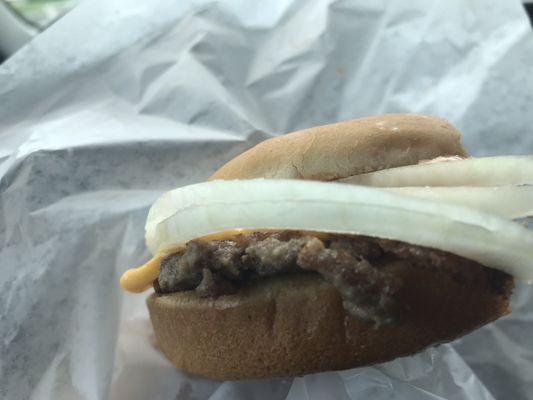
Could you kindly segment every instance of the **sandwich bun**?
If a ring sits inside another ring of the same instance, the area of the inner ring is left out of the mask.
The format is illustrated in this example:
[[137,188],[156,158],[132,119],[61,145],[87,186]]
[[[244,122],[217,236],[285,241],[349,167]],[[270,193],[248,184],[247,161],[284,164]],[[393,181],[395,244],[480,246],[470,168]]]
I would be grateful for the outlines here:
[[461,133],[443,118],[412,114],[386,114],[320,126],[272,138],[262,142],[231,160],[214,173],[209,179],[244,179],[263,178],[286,179],[308,179],[328,181],[394,167],[416,164],[421,161],[442,157],[456,156],[467,157],[467,152],[460,143]]

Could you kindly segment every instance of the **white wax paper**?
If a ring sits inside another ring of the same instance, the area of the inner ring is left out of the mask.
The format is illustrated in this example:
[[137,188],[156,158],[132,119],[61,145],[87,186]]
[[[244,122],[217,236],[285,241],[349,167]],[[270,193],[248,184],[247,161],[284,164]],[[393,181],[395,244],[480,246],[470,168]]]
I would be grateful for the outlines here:
[[384,112],[420,112],[444,116],[464,131],[464,141],[473,154],[533,154],[533,74],[533,35],[519,0],[314,1],[100,1],[85,1],[5,63],[0,68],[0,399],[361,399],[533,399],[533,331],[532,290],[523,286],[516,291],[513,314],[456,342],[378,366],[283,379],[234,382],[219,382],[193,377],[174,369],[155,349],[143,296],[123,295],[117,280],[124,270],[149,258],[143,240],[143,226],[148,206],[162,191],[204,179],[226,160],[268,136],[315,125]]

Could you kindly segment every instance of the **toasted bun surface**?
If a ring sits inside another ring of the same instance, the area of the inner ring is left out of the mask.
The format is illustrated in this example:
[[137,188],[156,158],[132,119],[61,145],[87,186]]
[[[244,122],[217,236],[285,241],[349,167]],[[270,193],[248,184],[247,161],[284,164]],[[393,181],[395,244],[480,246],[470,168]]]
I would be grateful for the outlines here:
[[174,365],[187,371],[207,377],[224,380],[300,375],[313,372],[343,369],[385,361],[414,353],[430,345],[450,340],[508,313],[509,298],[513,285],[512,280],[505,281],[503,294],[493,294],[483,267],[473,285],[465,285],[454,280],[450,274],[410,267],[405,273],[407,283],[401,295],[412,309],[409,321],[400,325],[374,328],[347,316],[336,288],[314,274],[300,274],[261,280],[236,294],[212,299],[201,299],[193,292],[184,292],[165,295],[151,295],[147,302],[159,347]]
[[[193,291],[162,295],[152,294],[147,302],[159,347],[173,364],[189,372],[217,379],[236,379],[299,375],[313,372],[342,369],[380,362],[411,354],[433,344],[451,340],[507,313],[513,282],[508,276],[503,281],[503,289],[496,293],[491,286],[491,269],[481,267],[474,272],[476,276],[465,283],[455,278],[452,270],[412,268],[399,268],[405,283],[402,289],[400,301],[410,307],[409,320],[402,324],[375,328],[348,317],[342,305],[342,300],[335,288],[318,276],[304,273],[260,280],[233,295],[210,299],[199,298]],[[333,180],[381,169],[413,164],[440,156],[467,155],[460,142],[460,133],[443,119],[416,115],[390,114],[339,123],[310,129],[274,138],[261,143],[224,165],[210,179],[294,178],[301,179]]]
[[280,136],[264,141],[230,161],[213,174],[209,179],[245,179],[260,178],[332,180],[388,168],[409,165],[441,156],[451,156],[456,155],[464,157],[468,154],[460,143],[461,133],[444,119],[414,114],[387,114],[342,122],[308,129]]

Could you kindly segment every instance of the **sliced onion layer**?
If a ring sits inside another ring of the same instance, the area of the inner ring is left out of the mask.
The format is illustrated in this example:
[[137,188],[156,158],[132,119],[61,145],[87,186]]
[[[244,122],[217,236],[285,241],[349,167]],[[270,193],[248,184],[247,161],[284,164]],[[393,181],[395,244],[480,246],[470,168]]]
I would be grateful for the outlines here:
[[435,201],[441,201],[447,203],[476,209],[480,211],[495,214],[507,218],[514,219],[533,216],[533,186],[509,186],[479,187],[460,186],[456,187],[408,187],[386,188],[381,189],[391,192],[414,197]]
[[494,215],[438,201],[429,201],[373,188],[333,183],[291,180],[270,180],[259,179],[238,181],[214,181],[192,185],[167,192],[150,209],[146,227],[146,240],[151,252],[155,254],[184,243],[192,239],[235,228],[252,229],[292,229],[365,235],[402,241],[413,244],[444,250],[479,262],[484,265],[503,270],[522,280],[533,281],[533,233],[519,224]]
[[501,156],[497,157],[471,158],[448,162],[426,163],[388,169],[341,179],[339,182],[370,186],[381,187],[428,186],[492,186],[533,184],[533,156]]

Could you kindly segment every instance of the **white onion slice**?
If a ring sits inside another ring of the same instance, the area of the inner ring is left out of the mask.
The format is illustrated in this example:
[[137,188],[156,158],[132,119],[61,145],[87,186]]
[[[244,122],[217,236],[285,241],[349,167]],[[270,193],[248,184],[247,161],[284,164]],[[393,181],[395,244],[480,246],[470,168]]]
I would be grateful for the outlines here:
[[381,189],[391,192],[414,197],[435,201],[441,201],[447,203],[476,209],[480,211],[495,214],[507,218],[513,219],[533,216],[533,186],[509,186],[479,187],[456,186],[452,187],[409,187],[387,188]]
[[487,266],[498,268],[524,280],[533,281],[533,233],[519,224],[497,216],[454,205],[405,196],[373,188],[322,182],[290,180],[271,180],[257,179],[237,181],[212,181],[184,187],[168,192],[155,202],[149,213],[146,228],[147,245],[154,254],[199,237],[235,228],[262,229],[293,229],[366,235],[403,241],[408,243],[440,249],[477,261]]
[[501,156],[498,157],[471,158],[449,162],[426,163],[388,169],[360,175],[353,176],[339,180],[339,182],[379,187],[431,186],[489,186],[512,185],[533,184],[533,156]]

